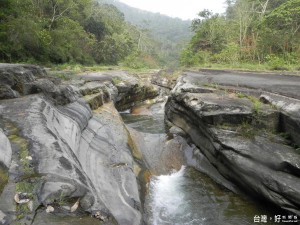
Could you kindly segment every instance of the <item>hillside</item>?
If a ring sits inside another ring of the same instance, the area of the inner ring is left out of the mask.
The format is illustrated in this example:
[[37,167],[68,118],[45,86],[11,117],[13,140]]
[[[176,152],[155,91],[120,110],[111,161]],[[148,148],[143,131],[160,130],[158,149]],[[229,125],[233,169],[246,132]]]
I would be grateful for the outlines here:
[[174,18],[158,13],[154,13],[129,6],[117,0],[103,0],[116,6],[120,11],[124,13],[125,19],[134,25],[141,26],[145,26],[145,22],[150,25],[147,28],[151,30],[155,38],[169,40],[174,42],[178,42],[190,39],[192,35],[190,30],[191,20],[183,20],[179,18]]
[[183,20],[179,18],[174,18],[158,13],[154,13],[129,6],[117,0],[99,0],[99,4],[112,4],[117,7],[120,11],[124,13],[125,19],[133,25],[137,26],[141,29],[145,29],[149,30],[152,38],[158,43],[161,54],[168,61],[176,59],[177,60],[179,52],[187,41],[191,39],[192,33],[190,29],[191,21],[189,20]]

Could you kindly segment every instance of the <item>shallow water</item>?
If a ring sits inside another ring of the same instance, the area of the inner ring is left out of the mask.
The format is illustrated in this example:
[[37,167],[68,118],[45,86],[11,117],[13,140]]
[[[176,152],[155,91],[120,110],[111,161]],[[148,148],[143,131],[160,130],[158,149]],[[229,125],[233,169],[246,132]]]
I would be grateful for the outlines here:
[[163,175],[151,178],[149,185],[149,193],[146,199],[145,207],[149,210],[149,214],[148,223],[155,225],[215,225],[223,224],[234,225],[243,225],[254,224],[254,215],[268,215],[268,220],[267,224],[280,224],[271,222],[269,218],[274,216],[263,207],[249,199],[243,198],[229,191],[225,190],[215,183],[208,177],[192,168],[183,166],[179,171],[174,172],[169,175]]
[[163,121],[164,119],[164,115],[160,114],[154,115],[134,115],[127,113],[121,113],[122,117],[125,123],[132,128],[133,128],[138,131],[146,133],[156,134],[160,134],[165,133],[165,126]]
[[[146,193],[144,208],[147,219],[147,224],[152,225],[237,225],[260,224],[282,224],[274,222],[274,216],[282,214],[282,212],[276,212],[260,202],[256,202],[250,198],[240,196],[229,191],[217,184],[205,174],[201,173],[193,168],[182,166],[179,171],[171,171],[168,175],[152,176],[149,183],[147,184],[148,190]],[[165,134],[164,118],[162,114],[151,113],[153,115],[134,115],[127,113],[128,114],[121,114],[126,124],[140,132],[154,134]],[[267,223],[254,223],[254,215],[260,216],[267,216]],[[152,154],[158,154],[154,150]],[[149,142],[152,146],[155,143]]]

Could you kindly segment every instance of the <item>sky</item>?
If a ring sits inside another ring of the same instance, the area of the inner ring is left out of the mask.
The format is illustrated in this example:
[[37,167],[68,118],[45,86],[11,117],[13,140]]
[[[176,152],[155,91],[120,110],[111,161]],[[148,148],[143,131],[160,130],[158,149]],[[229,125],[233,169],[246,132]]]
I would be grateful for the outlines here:
[[208,9],[213,11],[215,13],[221,13],[225,12],[225,3],[224,5],[225,0],[119,0],[122,2],[134,7],[145,10],[153,12],[157,12],[173,17],[178,17],[185,20],[188,19],[192,19],[196,18],[198,13],[204,9]]

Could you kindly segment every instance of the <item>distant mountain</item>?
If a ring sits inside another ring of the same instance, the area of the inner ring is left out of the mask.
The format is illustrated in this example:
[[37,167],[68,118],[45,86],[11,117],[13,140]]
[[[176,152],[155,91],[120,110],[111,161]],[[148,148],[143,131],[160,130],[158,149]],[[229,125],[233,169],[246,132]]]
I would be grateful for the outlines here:
[[189,20],[183,20],[179,18],[173,18],[159,13],[155,13],[147,11],[132,7],[128,5],[117,0],[98,0],[100,4],[111,4],[115,6],[123,13],[124,13],[125,19],[133,25],[137,26],[141,30],[145,29],[150,30],[151,35],[154,40],[159,44],[160,54],[164,59],[172,64],[178,64],[179,58],[179,53],[185,44],[190,40],[193,35],[190,29],[191,21]]
[[117,0],[99,0],[100,3],[104,3],[111,4],[115,5],[120,11],[124,13],[125,19],[131,23],[131,24],[136,25],[140,27],[145,27],[151,30],[153,35],[155,39],[160,40],[168,40],[174,42],[178,42],[191,39],[192,35],[190,28],[191,22],[190,20],[183,20],[178,18],[174,18],[158,13],[154,13],[147,11],[135,8],[128,5]]

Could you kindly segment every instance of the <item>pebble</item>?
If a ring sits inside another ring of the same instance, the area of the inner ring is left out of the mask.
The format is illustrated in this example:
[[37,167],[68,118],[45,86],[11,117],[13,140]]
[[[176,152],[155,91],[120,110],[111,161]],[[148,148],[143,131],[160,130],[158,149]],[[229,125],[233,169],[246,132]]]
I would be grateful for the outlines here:
[[54,208],[52,206],[48,205],[46,209],[46,212],[49,213],[53,212],[54,210]]

